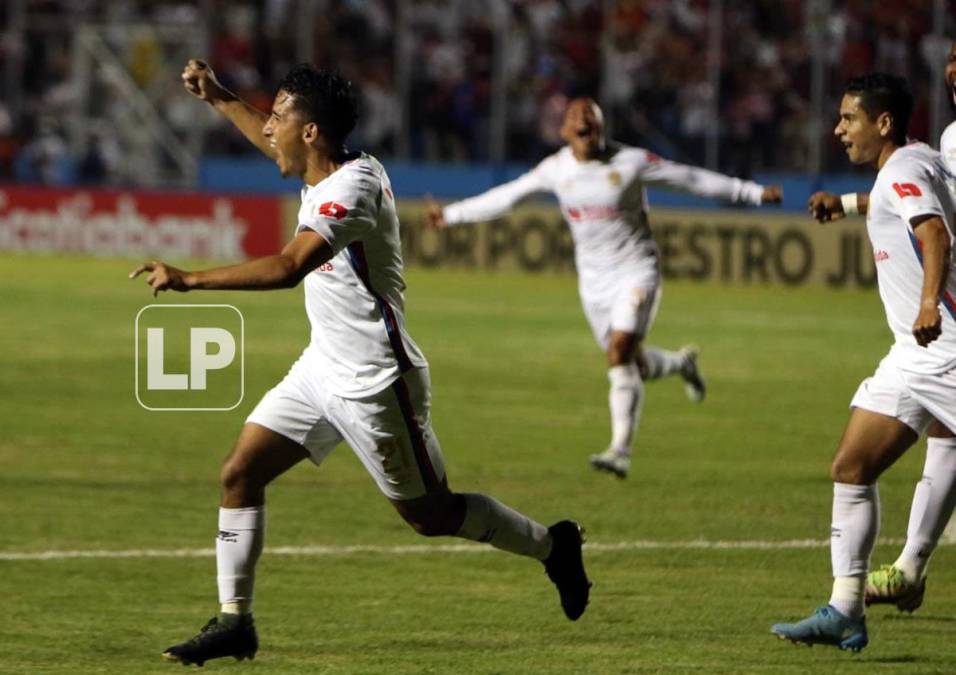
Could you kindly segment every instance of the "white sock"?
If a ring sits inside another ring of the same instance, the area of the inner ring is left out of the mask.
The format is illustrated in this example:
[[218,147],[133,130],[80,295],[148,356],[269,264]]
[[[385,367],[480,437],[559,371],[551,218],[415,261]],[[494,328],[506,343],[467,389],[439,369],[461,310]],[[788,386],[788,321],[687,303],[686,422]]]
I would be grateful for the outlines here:
[[255,566],[263,548],[265,523],[265,506],[232,509],[219,508],[219,530],[216,541],[217,578],[220,602],[224,613],[248,613],[251,609],[253,594]]
[[843,614],[852,618],[862,616],[864,612],[863,593],[870,555],[879,530],[880,513],[878,489],[875,483],[870,485],[858,485],[834,482],[831,533],[831,558],[834,581],[830,604]]
[[668,351],[654,347],[644,347],[643,353],[646,370],[646,379],[652,380],[680,372],[685,362],[685,357],[682,352]]
[[637,365],[633,363],[611,367],[608,372],[610,384],[609,401],[612,435],[610,447],[622,455],[630,455],[633,435],[638,426],[643,402],[644,386]]
[[930,438],[927,442],[926,458],[922,478],[915,488],[904,549],[894,565],[903,572],[908,581],[915,582],[922,578],[930,558],[952,514],[956,500],[956,438]]
[[478,542],[487,543],[502,550],[543,560],[547,558],[551,551],[551,537],[546,527],[511,509],[494,498],[482,494],[464,493],[466,511],[464,520],[456,536]]

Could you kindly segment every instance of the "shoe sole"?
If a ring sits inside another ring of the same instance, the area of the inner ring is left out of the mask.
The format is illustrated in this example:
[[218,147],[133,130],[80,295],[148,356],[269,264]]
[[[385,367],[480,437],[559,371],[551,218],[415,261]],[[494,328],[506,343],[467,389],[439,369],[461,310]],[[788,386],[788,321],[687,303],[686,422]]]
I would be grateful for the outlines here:
[[802,645],[811,648],[816,644],[835,647],[843,651],[849,651],[853,653],[858,653],[869,644],[867,640],[861,644],[855,639],[859,636],[854,636],[840,643],[820,642],[813,642],[797,639],[771,630],[773,635],[784,641],[787,641],[796,646]]
[[[161,658],[165,661],[179,663],[184,666],[195,665],[198,667],[203,667],[206,660],[200,661],[194,661],[189,659],[185,659],[176,655],[165,652],[161,654]],[[231,655],[235,659],[240,662],[247,659],[251,661],[255,659],[255,652],[236,655]],[[226,658],[230,655],[226,655],[222,657],[212,657],[215,658]]]

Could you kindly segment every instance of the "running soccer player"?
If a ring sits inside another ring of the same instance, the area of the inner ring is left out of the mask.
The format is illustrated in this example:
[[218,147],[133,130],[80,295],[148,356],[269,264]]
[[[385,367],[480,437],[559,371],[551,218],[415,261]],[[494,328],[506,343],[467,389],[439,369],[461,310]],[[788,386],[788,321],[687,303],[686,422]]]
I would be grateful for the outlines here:
[[[864,603],[869,559],[879,528],[879,500],[876,480],[912,445],[934,420],[950,431],[956,430],[956,261],[952,256],[954,236],[954,202],[947,183],[952,177],[941,155],[923,143],[907,143],[906,134],[913,104],[912,94],[903,78],[877,73],[852,79],[846,85],[835,134],[843,144],[851,163],[873,165],[879,170],[867,204],[867,229],[876,258],[879,291],[895,342],[872,376],[862,382],[851,402],[850,417],[830,469],[834,481],[831,533],[831,554],[834,579],[830,601],[800,622],[775,624],[770,630],[781,638],[805,644],[825,644],[858,651],[868,644]],[[811,199],[811,210],[826,218],[816,202]]]
[[[901,611],[913,612],[921,606],[925,592],[928,563],[949,523],[956,503],[956,439],[953,432],[935,419],[928,427],[926,457],[921,477],[914,491],[904,547],[895,562],[883,565],[868,574],[865,592],[865,604],[893,604]],[[820,221],[840,219],[847,213],[866,213],[868,202],[867,194],[837,196],[827,193],[818,193],[811,197],[810,208]],[[956,122],[952,122],[944,131],[940,140],[940,151],[951,173],[956,175]],[[953,104],[956,109],[956,40],[948,53],[945,78]],[[951,192],[956,196],[956,181],[949,181]]]
[[606,140],[602,111],[591,98],[577,98],[569,104],[560,134],[567,145],[518,178],[474,197],[442,207],[430,201],[426,217],[432,227],[443,227],[503,217],[517,202],[534,193],[550,192],[555,194],[574,241],[581,302],[595,339],[608,356],[610,391],[611,440],[606,450],[589,458],[593,467],[625,478],[629,470],[632,440],[638,426],[644,399],[644,382],[675,374],[683,376],[689,398],[698,402],[705,397],[705,385],[697,363],[697,350],[689,346],[674,352],[643,344],[654,320],[661,295],[661,275],[658,250],[649,225],[645,186],[657,186],[706,197],[753,205],[781,202],[782,193],[779,187],[763,187],[755,183],[668,161],[646,150]]
[[286,376],[252,411],[221,471],[222,494],[216,549],[220,611],[194,638],[164,650],[164,659],[201,666],[207,660],[223,657],[253,658],[259,645],[251,611],[255,566],[263,547],[266,485],[307,457],[317,465],[343,440],[349,444],[387,499],[416,532],[426,536],[450,535],[487,543],[501,549],[540,560],[558,589],[564,613],[574,621],[585,611],[590,587],[582,562],[582,529],[570,520],[547,528],[485,495],[452,492],[448,486],[440,446],[430,424],[430,387],[427,361],[405,329],[399,225],[388,176],[380,163],[368,154],[348,152],[344,144],[357,119],[355,97],[347,80],[304,64],[292,68],[279,85],[270,116],[256,110],[222,87],[207,64],[191,59],[182,75],[187,90],[226,116],[260,150],[275,161],[283,176],[299,176],[305,183],[295,236],[281,253],[228,267],[189,272],[155,261],[140,266],[129,276],[144,274],[155,296],[159,291],[282,289],[305,283],[305,309],[312,327],[311,341]]

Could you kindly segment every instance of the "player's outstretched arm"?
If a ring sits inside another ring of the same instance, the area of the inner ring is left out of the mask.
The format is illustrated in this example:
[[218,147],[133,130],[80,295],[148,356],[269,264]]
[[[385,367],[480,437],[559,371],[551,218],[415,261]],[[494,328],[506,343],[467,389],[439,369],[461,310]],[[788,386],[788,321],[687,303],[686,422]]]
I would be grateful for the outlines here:
[[426,222],[436,227],[451,226],[461,224],[489,221],[504,216],[518,203],[532,194],[549,191],[551,188],[541,164],[514,180],[495,187],[481,194],[442,207],[433,200],[427,200],[426,209]]
[[923,261],[923,283],[918,314],[912,330],[914,337],[919,345],[925,347],[938,338],[941,333],[941,314],[939,308],[940,300],[943,292],[950,253],[950,244],[949,235],[943,220],[938,216],[926,216],[913,219],[912,223],[915,234],[920,243]]
[[781,204],[783,196],[782,186],[763,186],[706,169],[662,159],[648,153],[644,156],[636,156],[635,161],[639,162],[640,177],[646,184],[701,197],[727,200],[733,202],[750,204],[756,206],[768,204]]
[[246,103],[219,83],[213,71],[206,62],[198,59],[190,59],[182,72],[182,79],[186,90],[201,100],[206,101],[233,123],[247,139],[268,157],[275,160],[276,154],[263,134],[262,130],[268,118],[267,114]]
[[811,216],[820,223],[838,220],[850,215],[865,215],[867,211],[869,195],[865,193],[851,193],[840,195],[821,191],[813,193],[808,201],[808,210]]
[[321,235],[311,230],[303,230],[279,254],[255,259],[241,264],[193,272],[182,270],[158,261],[154,261],[141,265],[130,273],[129,278],[133,279],[144,273],[148,274],[145,281],[152,288],[154,297],[161,291],[172,290],[182,292],[193,290],[265,290],[295,287],[309,273],[332,258],[334,254],[330,245]]

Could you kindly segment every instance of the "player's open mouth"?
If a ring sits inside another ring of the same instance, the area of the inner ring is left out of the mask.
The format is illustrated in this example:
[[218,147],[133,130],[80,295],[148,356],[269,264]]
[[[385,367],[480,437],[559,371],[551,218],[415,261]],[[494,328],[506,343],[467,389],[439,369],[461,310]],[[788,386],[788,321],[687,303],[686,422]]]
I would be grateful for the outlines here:
[[593,128],[589,125],[585,125],[587,126],[580,127],[574,132],[579,138],[583,138],[587,137],[591,135]]

